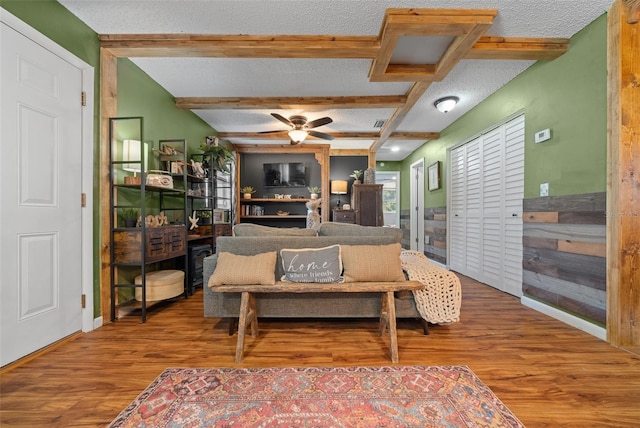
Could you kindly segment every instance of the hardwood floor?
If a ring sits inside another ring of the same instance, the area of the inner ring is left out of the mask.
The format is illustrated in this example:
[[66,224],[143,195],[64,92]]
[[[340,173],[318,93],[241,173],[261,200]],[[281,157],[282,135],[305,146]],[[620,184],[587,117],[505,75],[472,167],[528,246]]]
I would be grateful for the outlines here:
[[[104,427],[123,409],[166,367],[363,366],[391,365],[387,340],[377,336],[377,320],[260,320],[260,337],[246,339],[244,363],[234,364],[236,336],[228,336],[226,320],[202,318],[202,292],[198,291],[195,296],[175,301],[149,313],[147,324],[141,324],[138,317],[127,317],[87,334],[82,334],[45,354],[1,374],[0,385],[0,427]],[[430,336],[424,336],[416,320],[401,320],[398,325],[399,365],[467,365],[510,408],[527,427],[640,427],[640,357],[609,344],[521,305],[517,299],[462,276],[463,300],[461,321],[450,325],[430,327]]]

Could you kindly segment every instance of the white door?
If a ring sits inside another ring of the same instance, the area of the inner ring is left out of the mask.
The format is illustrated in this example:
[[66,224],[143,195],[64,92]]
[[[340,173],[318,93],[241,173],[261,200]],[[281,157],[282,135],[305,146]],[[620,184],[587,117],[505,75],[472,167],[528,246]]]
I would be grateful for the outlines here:
[[0,75],[2,91],[0,105],[1,131],[0,172],[0,236],[1,314],[0,365],[5,365],[82,329],[81,290],[81,149],[82,115],[80,97],[82,90],[82,74],[80,70],[2,23],[1,28],[1,62]]
[[411,194],[410,201],[411,205],[410,218],[410,249],[417,251],[424,252],[424,168],[424,160],[419,160],[411,165],[410,173],[411,175],[411,183],[410,188]]
[[449,268],[506,292],[518,296],[522,296],[522,206],[524,175],[524,116],[520,116],[485,133],[462,146],[452,149],[449,155],[450,176],[449,199],[450,214],[449,219]]

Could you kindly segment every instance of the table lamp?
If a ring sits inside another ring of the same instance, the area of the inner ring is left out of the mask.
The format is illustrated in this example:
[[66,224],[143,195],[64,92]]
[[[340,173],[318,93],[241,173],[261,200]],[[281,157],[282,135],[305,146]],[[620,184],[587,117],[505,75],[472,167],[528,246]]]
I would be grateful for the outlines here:
[[[330,190],[331,194],[335,194],[340,195],[347,194],[347,188],[348,184],[347,181],[339,180],[332,180],[330,186]],[[340,209],[340,200],[339,198],[336,207]]]

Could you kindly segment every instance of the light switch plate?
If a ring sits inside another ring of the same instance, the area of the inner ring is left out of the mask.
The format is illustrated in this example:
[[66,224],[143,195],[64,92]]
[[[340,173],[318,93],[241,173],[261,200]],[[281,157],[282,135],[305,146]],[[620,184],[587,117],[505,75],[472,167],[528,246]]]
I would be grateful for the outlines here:
[[540,184],[540,197],[545,197],[549,195],[549,183],[544,183]]

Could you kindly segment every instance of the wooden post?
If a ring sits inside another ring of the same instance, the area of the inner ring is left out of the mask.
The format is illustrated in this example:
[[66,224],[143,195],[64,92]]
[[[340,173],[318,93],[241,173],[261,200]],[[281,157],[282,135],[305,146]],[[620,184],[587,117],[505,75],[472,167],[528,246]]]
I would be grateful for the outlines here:
[[640,35],[640,24],[634,23],[632,18],[638,11],[638,1],[615,0],[608,14],[608,169],[607,192],[607,332],[608,340],[613,346],[640,347],[640,113]]
[[99,161],[100,179],[100,203],[99,207],[100,219],[100,281],[101,311],[104,323],[108,322],[111,304],[111,290],[110,267],[111,260],[110,251],[111,246],[110,231],[110,182],[109,178],[110,172],[110,159],[109,148],[111,144],[109,134],[109,118],[117,116],[117,59],[108,49],[100,48],[100,73],[101,98],[100,107],[100,157]]

